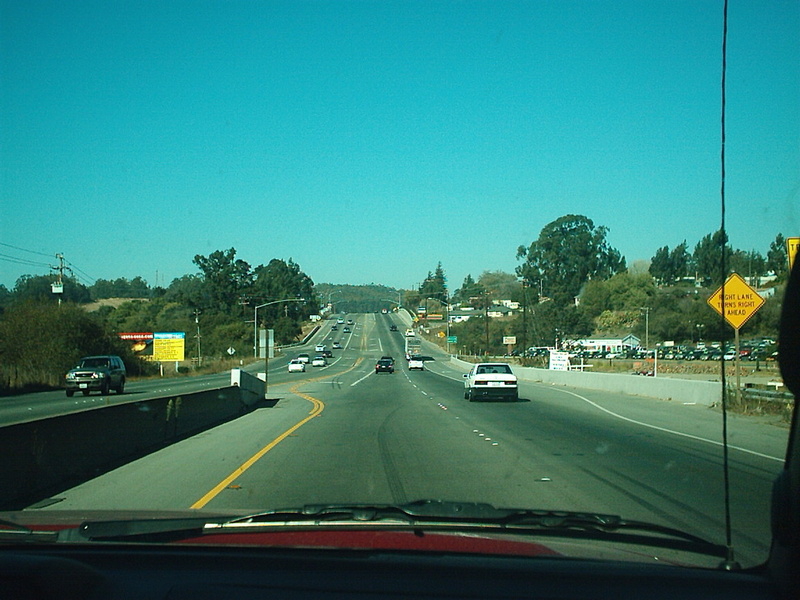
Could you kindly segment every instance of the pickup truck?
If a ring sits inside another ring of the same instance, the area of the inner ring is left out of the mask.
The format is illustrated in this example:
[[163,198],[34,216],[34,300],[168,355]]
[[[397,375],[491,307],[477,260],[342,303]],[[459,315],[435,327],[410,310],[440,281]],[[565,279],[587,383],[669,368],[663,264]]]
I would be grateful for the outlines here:
[[464,398],[472,402],[478,400],[503,399],[514,401],[518,401],[518,380],[507,363],[478,363],[473,366],[469,373],[464,374],[465,382]]

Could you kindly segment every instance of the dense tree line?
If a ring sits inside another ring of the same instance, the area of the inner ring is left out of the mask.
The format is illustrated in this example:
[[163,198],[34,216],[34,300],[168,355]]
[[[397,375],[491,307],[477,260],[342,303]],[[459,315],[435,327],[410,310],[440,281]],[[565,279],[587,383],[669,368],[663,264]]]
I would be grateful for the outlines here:
[[[251,356],[253,351],[254,315],[258,306],[258,325],[274,329],[277,344],[286,344],[301,338],[303,324],[320,309],[313,282],[292,260],[273,259],[268,264],[255,267],[236,257],[236,250],[231,248],[193,257],[199,272],[175,279],[167,288],[150,288],[140,276],[133,279],[97,280],[92,286],[85,286],[71,277],[66,277],[60,303],[51,290],[52,277],[26,276],[20,278],[12,290],[0,287],[0,390],[59,385],[64,374],[81,356],[98,353],[122,354],[134,373],[148,366],[139,365],[117,334],[123,332],[186,331],[186,358],[194,355],[199,331],[203,357],[227,357],[227,348],[233,348],[238,356]],[[111,297],[132,299],[116,307],[106,305],[91,314],[82,306],[93,300]]]
[[[532,244],[518,247],[517,256],[522,262],[515,275],[501,272],[485,272],[476,280],[469,274],[449,299],[462,307],[481,309],[501,300],[519,301],[524,309],[511,318],[487,320],[479,309],[467,322],[451,325],[451,334],[458,337],[458,350],[470,353],[503,353],[502,336],[517,336],[518,347],[553,346],[559,341],[591,336],[612,337],[634,334],[645,344],[668,340],[690,344],[702,340],[722,341],[732,338],[732,329],[707,304],[707,299],[729,273],[736,272],[748,279],[774,273],[778,286],[788,270],[785,239],[779,233],[765,257],[755,250],[745,251],[732,248],[724,234],[718,231],[704,236],[690,252],[686,240],[671,249],[666,246],[658,249],[651,260],[648,272],[627,270],[625,258],[607,242],[608,229],[581,215],[566,215],[545,226]],[[776,337],[781,303],[780,288],[746,324],[747,335]],[[426,296],[421,289],[412,299]]]

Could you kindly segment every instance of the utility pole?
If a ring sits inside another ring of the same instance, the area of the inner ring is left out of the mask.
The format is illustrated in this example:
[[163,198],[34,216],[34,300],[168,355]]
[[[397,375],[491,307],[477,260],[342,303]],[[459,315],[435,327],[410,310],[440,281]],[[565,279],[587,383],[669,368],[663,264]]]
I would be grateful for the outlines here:
[[524,359],[527,355],[527,286],[527,280],[523,277],[522,281],[523,303],[523,310],[522,333],[522,356]]
[[200,312],[197,308],[194,312],[195,317],[195,321],[197,326],[197,331],[196,335],[197,345],[196,343],[197,351],[197,367],[199,368],[201,365],[201,345],[200,338],[201,340],[200,331],[199,316]]
[[645,349],[649,350],[649,313],[651,309],[650,307],[640,307],[640,311],[644,311],[646,319],[646,332],[645,345]]
[[489,305],[488,300],[488,291],[484,289],[484,306],[485,314],[484,312],[485,328],[485,356],[488,356],[489,352],[489,334],[488,309]]
[[72,271],[69,267],[65,266],[65,261],[63,253],[58,253],[54,256],[58,259],[58,266],[50,266],[50,269],[56,272],[56,282],[51,285],[51,292],[58,295],[58,304],[61,305],[63,292],[63,276],[65,271],[69,271],[70,275]]

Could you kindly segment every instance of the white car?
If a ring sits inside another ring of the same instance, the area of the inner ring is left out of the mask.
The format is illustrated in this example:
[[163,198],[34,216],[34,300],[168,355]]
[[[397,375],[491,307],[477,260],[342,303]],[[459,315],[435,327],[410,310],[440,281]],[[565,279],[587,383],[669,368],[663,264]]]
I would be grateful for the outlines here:
[[323,344],[317,344],[315,348],[315,351],[318,352],[323,352],[325,349],[326,351],[326,346]]
[[420,358],[415,356],[411,356],[408,361],[408,370],[424,370],[424,361]]
[[343,318],[338,318],[337,320],[337,324],[344,324],[345,322]]
[[326,357],[322,356],[319,355],[314,357],[311,363],[312,367],[322,367],[327,365]]
[[288,365],[288,372],[305,372],[305,364],[299,359],[295,358],[290,361]]
[[306,364],[310,362],[310,358],[308,354],[299,354],[296,358],[296,360],[298,360],[303,363]]
[[471,401],[500,398],[514,401],[518,401],[518,383],[517,378],[507,363],[477,363],[468,373],[464,374],[465,380],[464,398]]
[[415,334],[414,333],[413,329],[409,329],[411,328],[407,329],[406,328],[405,335],[407,337],[414,337]]

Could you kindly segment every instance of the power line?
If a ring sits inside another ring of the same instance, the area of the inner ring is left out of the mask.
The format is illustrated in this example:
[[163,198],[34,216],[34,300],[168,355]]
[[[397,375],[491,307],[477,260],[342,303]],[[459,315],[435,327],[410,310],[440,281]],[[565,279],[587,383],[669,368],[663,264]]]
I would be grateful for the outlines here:
[[46,267],[51,266],[47,263],[45,263],[27,260],[0,253],[0,260],[4,260],[10,262],[31,266]]
[[0,242],[0,245],[10,248],[26,252],[33,254],[49,257],[53,256],[52,254],[48,254],[19,247],[6,243]]
[[96,282],[96,278],[93,277],[85,272],[69,261],[65,262],[70,266],[73,271],[76,271],[80,273],[89,280],[91,280],[92,283]]

